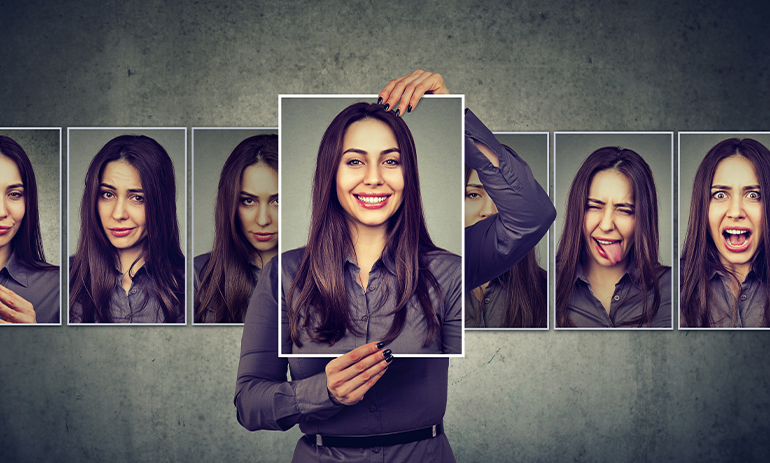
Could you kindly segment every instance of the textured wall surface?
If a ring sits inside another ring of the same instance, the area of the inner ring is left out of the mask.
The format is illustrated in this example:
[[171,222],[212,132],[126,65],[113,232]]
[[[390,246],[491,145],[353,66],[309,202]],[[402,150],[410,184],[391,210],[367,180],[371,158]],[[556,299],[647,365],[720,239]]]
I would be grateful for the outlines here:
[[[767,2],[726,1],[470,1],[384,2],[356,1],[278,2],[182,0],[49,2],[2,2],[0,62],[0,126],[276,127],[278,93],[377,93],[387,80],[419,68],[440,72],[453,92],[466,94],[466,103],[493,130],[523,131],[612,130],[768,130],[770,51]],[[770,344],[768,332],[472,332],[467,335],[466,359],[451,359],[446,429],[458,461],[562,461],[566,462],[761,461],[770,451],[770,372],[764,364]],[[118,327],[114,328],[62,327],[18,327],[0,330],[0,461],[106,461],[123,462],[288,461],[299,431],[248,433],[237,424],[232,403],[240,339],[240,327]]]

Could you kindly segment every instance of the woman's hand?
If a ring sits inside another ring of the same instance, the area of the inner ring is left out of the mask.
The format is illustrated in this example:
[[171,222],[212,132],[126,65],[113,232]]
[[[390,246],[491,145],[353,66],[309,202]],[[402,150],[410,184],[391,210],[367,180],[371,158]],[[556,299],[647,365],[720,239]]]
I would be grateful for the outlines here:
[[396,79],[389,81],[387,85],[382,89],[378,96],[388,108],[395,108],[400,99],[400,104],[396,112],[397,115],[402,115],[410,112],[415,109],[420,98],[425,94],[450,94],[441,75],[421,70],[418,70]]
[[357,348],[329,362],[326,367],[327,387],[331,400],[337,404],[348,405],[353,405],[361,401],[368,390],[382,377],[393,358],[389,349],[383,351],[382,344],[373,342]]
[[36,315],[32,304],[12,291],[0,285],[0,323],[36,323]]

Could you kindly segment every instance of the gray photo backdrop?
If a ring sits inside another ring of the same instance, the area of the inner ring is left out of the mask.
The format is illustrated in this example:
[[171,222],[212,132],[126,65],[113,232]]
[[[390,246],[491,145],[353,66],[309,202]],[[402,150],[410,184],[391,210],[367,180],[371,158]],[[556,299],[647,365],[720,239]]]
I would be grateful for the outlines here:
[[[766,147],[770,148],[770,132],[760,133],[722,132],[724,133],[679,133],[679,171],[680,183],[679,206],[679,255],[677,261],[681,256],[688,226],[694,179],[698,168],[703,159],[710,149],[723,140],[734,138],[752,138],[761,143]],[[761,192],[765,195],[770,193]]]
[[1,128],[0,134],[11,138],[23,148],[33,166],[38,193],[38,208],[41,234],[46,261],[51,264],[60,266],[61,233],[58,227],[53,225],[61,222],[61,189],[60,174],[61,144],[61,130],[57,128],[31,129],[23,129]]
[[673,237],[672,214],[673,133],[623,134],[569,134],[556,132],[554,146],[555,160],[555,206],[558,214],[555,223],[555,238],[554,259],[563,230],[564,219],[566,212],[566,203],[570,187],[577,172],[589,155],[599,148],[613,146],[633,150],[645,160],[652,171],[658,198],[659,257],[662,265],[671,266]]
[[[548,158],[549,150],[548,148],[549,138],[549,133],[494,133],[495,136],[499,142],[512,148],[529,166],[533,174],[536,181],[548,192]],[[549,272],[548,257],[548,233],[536,244],[536,254],[540,267]]]
[[[458,255],[462,254],[462,189],[463,175],[462,151],[463,147],[462,102],[460,98],[429,98],[422,100],[412,113],[404,116],[415,141],[423,206],[429,233],[436,245]],[[336,115],[351,104],[362,101],[373,103],[375,98],[319,97],[281,97],[280,146],[280,164],[281,222],[279,247],[282,252],[306,245],[310,225],[311,207],[311,190],[318,150],[323,134]]]
[[[342,2],[273,2],[150,0],[146,2],[8,2],[0,32],[4,45],[1,126],[74,127],[112,126],[135,127],[277,127],[279,93],[377,93],[390,80],[419,68],[441,73],[451,92],[466,94],[466,104],[494,131],[767,131],[770,64],[767,2],[724,0],[626,2],[608,0],[532,2]],[[730,462],[762,462],[770,452],[770,369],[764,367],[770,342],[766,332],[693,331],[551,332],[468,332],[465,358],[450,359],[445,430],[458,462]],[[5,330],[0,335],[0,436],[0,461],[159,462],[287,462],[291,457],[300,430],[248,432],[237,423],[233,401],[242,330],[237,327],[110,327],[102,329],[64,326]],[[66,210],[60,233],[67,233]]]
[[186,217],[185,199],[186,185],[185,167],[186,163],[186,129],[161,129],[131,128],[109,129],[74,128],[68,130],[69,202],[68,214],[69,218],[69,229],[68,233],[69,255],[75,255],[80,232],[80,206],[83,194],[85,178],[89,165],[94,157],[105,144],[114,138],[121,135],[144,135],[154,139],[164,148],[173,162],[177,194],[176,198],[177,216],[180,232],[180,245],[185,255]]
[[215,225],[214,218],[220,175],[225,162],[235,147],[242,141],[254,135],[267,134],[278,134],[277,128],[251,129],[223,128],[192,128],[192,157],[193,183],[192,194],[193,224],[192,255],[195,256],[212,251],[215,232]]

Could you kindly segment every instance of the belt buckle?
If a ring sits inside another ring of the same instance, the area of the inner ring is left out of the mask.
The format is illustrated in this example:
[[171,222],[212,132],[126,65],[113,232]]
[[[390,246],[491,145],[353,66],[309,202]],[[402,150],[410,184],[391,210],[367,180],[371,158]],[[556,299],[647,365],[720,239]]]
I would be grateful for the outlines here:
[[433,425],[432,428],[432,437],[436,437],[437,433],[437,425]]
[[319,446],[323,446],[322,435],[318,434],[316,434],[316,445]]

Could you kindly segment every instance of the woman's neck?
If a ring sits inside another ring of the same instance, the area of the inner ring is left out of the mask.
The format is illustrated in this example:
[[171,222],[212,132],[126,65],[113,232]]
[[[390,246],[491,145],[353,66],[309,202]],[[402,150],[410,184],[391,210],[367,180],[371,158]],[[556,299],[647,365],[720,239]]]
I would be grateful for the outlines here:
[[130,276],[127,274],[130,268],[134,274],[146,263],[144,257],[139,258],[142,254],[142,248],[138,248],[136,249],[132,248],[118,251],[120,263],[120,271],[125,275],[123,277]]
[[255,265],[259,267],[260,269],[264,267],[272,258],[276,256],[278,252],[278,248],[277,247],[267,251],[263,251],[255,252],[251,261]]
[[598,265],[587,258],[588,262],[583,267],[585,275],[591,284],[592,287],[599,285],[606,285],[610,284],[613,286],[618,283],[625,273],[627,268],[628,263],[627,259],[613,266],[604,266]]
[[360,270],[359,276],[362,287],[365,290],[368,284],[369,272],[376,261],[381,258],[386,242],[386,227],[384,224],[379,227],[368,227],[358,226],[350,224],[350,232],[355,254],[356,262]]

